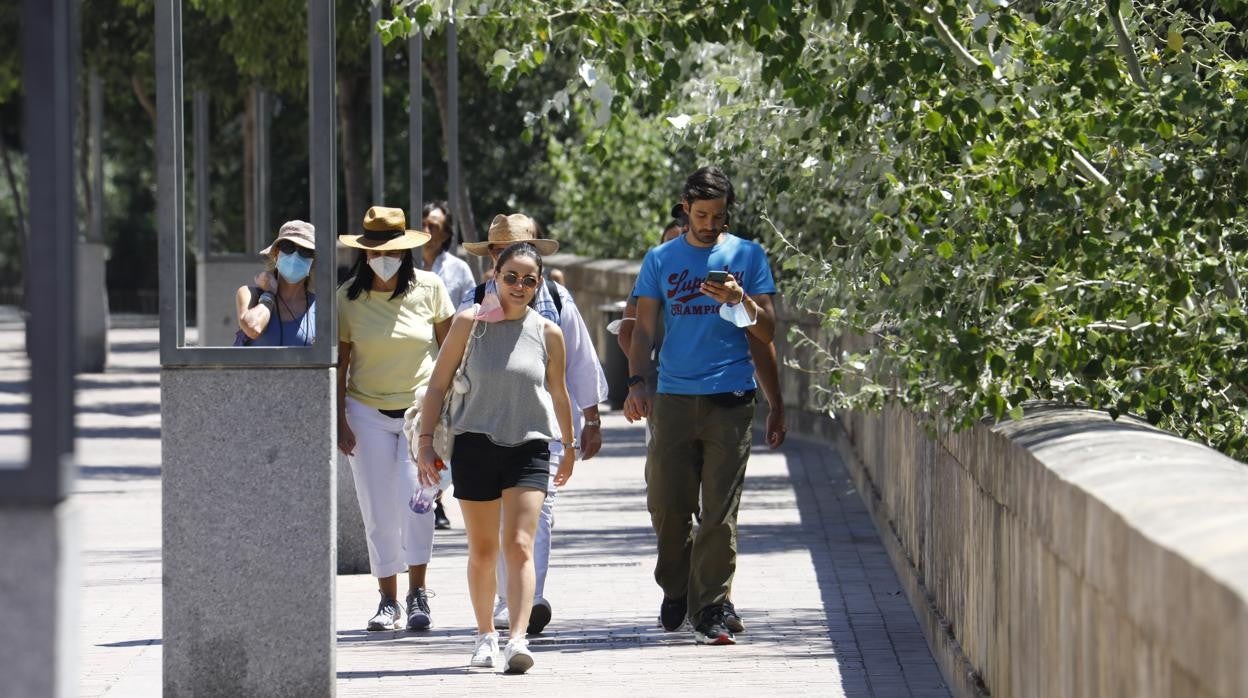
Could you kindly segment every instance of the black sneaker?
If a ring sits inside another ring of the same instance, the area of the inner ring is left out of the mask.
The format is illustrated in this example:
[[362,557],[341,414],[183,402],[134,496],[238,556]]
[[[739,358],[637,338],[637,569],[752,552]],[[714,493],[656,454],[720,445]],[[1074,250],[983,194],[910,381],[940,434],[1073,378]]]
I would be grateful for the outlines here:
[[737,613],[733,604],[729,601],[725,601],[723,605],[723,618],[725,626],[734,634],[742,633],[746,630],[741,618]]
[[406,601],[407,611],[407,630],[412,631],[428,630],[432,624],[431,612],[428,602],[428,594],[424,588],[417,588],[409,591]]
[[368,621],[367,630],[372,631],[380,631],[398,629],[400,625],[401,611],[397,602],[384,596],[378,606],[376,614]]
[[529,635],[540,634],[549,623],[552,617],[552,608],[548,601],[542,598],[538,598],[534,603],[532,607],[529,621],[526,630]]
[[699,620],[694,631],[694,638],[696,643],[714,645],[730,645],[735,644],[734,636],[724,623],[724,612],[722,606],[710,606],[703,609],[699,615]]
[[435,529],[440,530],[447,530],[451,528],[451,523],[439,498],[436,502],[434,513],[435,513]]
[[659,617],[662,627],[669,632],[678,630],[685,623],[687,612],[687,595],[682,597],[671,599],[665,597],[661,604]]

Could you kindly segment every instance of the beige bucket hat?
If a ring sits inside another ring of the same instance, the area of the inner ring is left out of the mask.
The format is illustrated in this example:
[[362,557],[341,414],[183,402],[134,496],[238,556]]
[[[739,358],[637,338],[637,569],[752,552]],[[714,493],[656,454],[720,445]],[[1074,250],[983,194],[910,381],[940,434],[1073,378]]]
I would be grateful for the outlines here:
[[463,243],[464,249],[470,253],[479,256],[488,256],[492,247],[504,247],[521,242],[527,242],[533,245],[542,256],[553,254],[559,249],[559,242],[547,239],[538,239],[536,222],[527,215],[517,213],[508,215],[499,214],[492,220],[486,241],[482,242]]
[[430,235],[422,231],[406,229],[405,215],[402,209],[378,206],[368,208],[363,221],[364,234],[346,234],[338,236],[339,242],[345,246],[368,250],[386,251],[415,248],[424,244],[430,240]]
[[292,220],[282,224],[277,237],[272,244],[259,252],[260,255],[269,256],[275,245],[283,239],[289,240],[295,244],[306,249],[315,250],[315,233],[314,226],[307,222],[300,220]]

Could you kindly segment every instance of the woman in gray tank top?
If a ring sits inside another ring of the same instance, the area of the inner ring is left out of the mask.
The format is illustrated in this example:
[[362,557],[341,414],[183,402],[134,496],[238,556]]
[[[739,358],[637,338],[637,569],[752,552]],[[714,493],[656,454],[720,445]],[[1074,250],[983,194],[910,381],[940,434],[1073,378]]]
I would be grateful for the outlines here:
[[571,405],[564,375],[565,353],[562,331],[530,307],[542,280],[542,259],[536,247],[523,242],[505,249],[495,265],[498,295],[488,294],[480,306],[456,315],[429,382],[420,415],[417,464],[422,485],[437,484],[439,455],[434,451],[432,435],[453,378],[468,348],[464,371],[469,387],[451,421],[454,440],[453,490],[464,517],[469,550],[468,585],[479,631],[470,666],[494,667],[498,650],[498,636],[492,614],[496,588],[495,566],[500,550],[500,520],[502,531],[502,551],[507,567],[507,595],[511,630],[503,659],[507,672],[524,673],[534,664],[523,630],[528,626],[535,586],[533,543],[549,476],[549,441],[561,434],[564,450],[555,478],[556,485],[564,485],[572,475],[576,454]]

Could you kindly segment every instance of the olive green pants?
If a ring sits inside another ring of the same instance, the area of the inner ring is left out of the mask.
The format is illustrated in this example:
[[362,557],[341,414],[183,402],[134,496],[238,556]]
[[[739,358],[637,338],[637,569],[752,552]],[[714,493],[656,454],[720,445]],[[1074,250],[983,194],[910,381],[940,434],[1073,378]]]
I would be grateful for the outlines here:
[[[687,596],[690,618],[696,623],[701,609],[726,602],[735,571],[737,515],[751,443],[751,429],[754,410],[752,404],[724,407],[706,396],[662,394],[656,395],[649,421],[651,435],[646,464],[647,502],[658,544],[655,578],[667,598]],[[694,535],[692,515],[698,511],[701,494],[701,521]]]

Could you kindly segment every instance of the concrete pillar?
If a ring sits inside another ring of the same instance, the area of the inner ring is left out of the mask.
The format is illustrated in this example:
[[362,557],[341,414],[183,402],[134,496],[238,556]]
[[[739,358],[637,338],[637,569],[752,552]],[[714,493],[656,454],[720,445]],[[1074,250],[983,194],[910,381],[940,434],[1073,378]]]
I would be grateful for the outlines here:
[[102,241],[79,240],[76,261],[78,279],[77,292],[78,343],[77,360],[77,372],[82,373],[103,373],[107,363],[108,347],[109,309],[106,286],[106,263],[108,255],[107,248]]
[[377,24],[381,18],[381,7],[379,3],[373,3],[370,8],[370,78],[371,142],[372,198],[371,204],[382,205],[384,201],[384,114],[383,91],[383,49],[380,36],[377,30]]
[[21,117],[28,163],[28,225],[32,233],[26,250],[27,336],[29,357],[29,426],[19,438],[24,451],[7,447],[0,451],[0,696],[70,696],[77,695],[78,603],[81,593],[78,577],[79,523],[70,497],[74,476],[74,373],[77,366],[77,265],[79,228],[75,188],[75,121],[78,106],[77,73],[78,58],[77,3],[72,0],[24,0],[20,5],[20,24],[25,36],[38,38],[22,42],[20,67],[24,96]]
[[163,493],[163,683],[165,696],[213,695],[332,696],[335,688],[334,625],[336,463],[335,368],[254,368],[165,368],[161,374]]
[[409,79],[409,193],[410,217],[416,218],[423,207],[423,77],[422,72],[423,34],[417,30],[408,41]]
[[0,568],[0,604],[4,617],[0,631],[0,696],[72,696],[77,694],[78,611],[81,592],[77,557],[80,547],[78,536],[80,526],[73,501],[65,501],[54,507],[0,507],[0,538],[3,542],[4,558]]
[[348,458],[338,450],[337,455],[337,574],[366,574],[370,572],[365,532],[353,477]]
[[78,335],[77,371],[81,373],[99,373],[105,370],[107,359],[108,306],[105,272],[107,253],[103,238],[104,204],[103,186],[102,135],[103,107],[102,82],[98,74],[91,74],[88,87],[88,138],[90,149],[89,215],[87,236],[79,243],[78,261],[78,301],[77,305]]
[[271,95],[267,90],[255,86],[255,128],[254,149],[255,175],[253,180],[254,214],[254,238],[251,242],[250,252],[257,253],[269,245],[277,231],[271,228],[269,206],[271,187],[271,146],[270,141],[271,113]]

